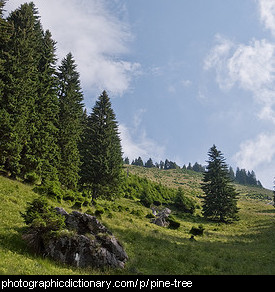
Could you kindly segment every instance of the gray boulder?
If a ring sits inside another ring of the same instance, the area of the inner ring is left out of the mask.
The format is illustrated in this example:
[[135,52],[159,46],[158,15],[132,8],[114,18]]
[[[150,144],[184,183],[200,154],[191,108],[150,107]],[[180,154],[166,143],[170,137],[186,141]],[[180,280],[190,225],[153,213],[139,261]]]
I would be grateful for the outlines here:
[[69,214],[63,208],[55,208],[57,213],[65,217],[65,221],[67,230],[61,231],[59,235],[48,238],[43,243],[44,249],[42,254],[62,263],[78,267],[89,267],[102,268],[106,267],[117,268],[124,268],[125,264],[128,259],[127,253],[119,242],[106,227],[93,216],[75,211]]
[[171,214],[171,210],[167,208],[165,208],[162,210],[158,213],[157,212],[156,218],[153,219],[152,222],[153,223],[159,226],[163,227],[167,227],[169,226],[169,222],[166,221],[166,220],[169,216]]

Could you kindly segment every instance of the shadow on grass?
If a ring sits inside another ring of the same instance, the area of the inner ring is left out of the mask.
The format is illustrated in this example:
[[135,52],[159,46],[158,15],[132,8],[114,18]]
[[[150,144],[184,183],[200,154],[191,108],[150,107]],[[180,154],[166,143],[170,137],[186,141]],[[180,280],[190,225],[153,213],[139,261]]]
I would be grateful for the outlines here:
[[26,228],[22,227],[23,228],[15,228],[11,229],[7,228],[2,229],[5,231],[0,235],[0,246],[5,249],[7,249],[13,252],[26,255],[30,253],[31,252],[28,247],[27,245],[22,238],[22,236]]
[[194,242],[180,236],[167,234],[158,230],[153,231],[146,234],[136,230],[131,230],[123,231],[118,228],[113,228],[113,230],[125,244],[126,250],[130,258],[125,270],[121,274],[167,275],[210,275],[229,274],[227,275],[275,274],[275,255],[274,251],[275,231],[275,226],[270,225],[268,226],[260,225],[256,227],[255,233],[232,236],[228,236],[228,241],[215,241],[215,235],[211,235],[212,238],[208,237],[209,241],[199,238]]
[[260,213],[273,214],[275,214],[275,208],[273,209],[264,210],[257,212]]

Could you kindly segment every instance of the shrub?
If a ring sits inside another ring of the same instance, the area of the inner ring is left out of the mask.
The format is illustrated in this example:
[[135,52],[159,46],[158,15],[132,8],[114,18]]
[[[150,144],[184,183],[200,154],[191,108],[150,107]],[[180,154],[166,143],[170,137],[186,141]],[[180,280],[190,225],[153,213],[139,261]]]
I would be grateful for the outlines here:
[[95,214],[96,217],[101,218],[101,215],[105,214],[104,213],[104,208],[100,206],[97,206],[97,210],[96,208],[94,215]]
[[27,173],[25,176],[25,178],[24,182],[27,183],[31,184],[35,184],[39,182],[40,178],[38,174],[34,172],[29,172],[31,173]]
[[142,210],[138,209],[134,209],[129,213],[138,217],[142,217],[144,214]]
[[62,215],[58,215],[54,209],[55,208],[53,208],[49,206],[47,201],[44,197],[40,197],[40,198],[33,200],[33,202],[28,204],[26,211],[26,213],[20,213],[23,218],[25,222],[30,228],[41,229],[44,231],[56,231],[65,227],[65,219]]
[[72,207],[72,208],[77,210],[81,210],[82,206],[82,202],[80,201],[76,201]]
[[178,229],[180,226],[180,222],[178,222],[174,216],[171,215],[166,219],[169,223],[169,228],[174,229]]
[[148,213],[145,217],[149,219],[150,219],[157,217],[151,213]]
[[46,195],[52,198],[54,198],[60,201],[61,200],[63,196],[63,191],[60,182],[56,181],[54,181],[46,180],[42,185],[35,188],[34,191],[40,194]]
[[61,230],[65,227],[65,217],[61,215],[57,214],[57,213],[53,208],[49,206],[47,200],[43,197],[39,197],[41,198],[36,199],[31,203],[29,203],[25,213],[21,213],[21,215],[28,226],[29,227],[27,233],[24,234],[23,237],[31,248],[37,253],[41,253],[44,248],[44,243],[43,245],[45,239],[50,238],[51,233]]
[[183,188],[179,188],[177,193],[176,196],[174,203],[176,207],[184,212],[192,214],[194,214],[196,207],[196,203],[193,199],[186,196],[185,195],[182,189]]
[[203,236],[203,235],[205,228],[201,225],[199,225],[198,228],[193,226],[190,231],[191,232],[188,232],[194,236]]

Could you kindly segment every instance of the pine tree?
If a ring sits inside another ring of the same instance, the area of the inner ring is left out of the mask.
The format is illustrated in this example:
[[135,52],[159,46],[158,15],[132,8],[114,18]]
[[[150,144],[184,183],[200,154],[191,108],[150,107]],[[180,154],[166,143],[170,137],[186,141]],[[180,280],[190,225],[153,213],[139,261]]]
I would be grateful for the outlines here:
[[151,168],[155,167],[155,166],[152,159],[150,157],[147,162],[146,162],[144,166],[147,168]]
[[39,80],[37,99],[35,103],[35,116],[36,128],[37,130],[33,138],[34,143],[32,149],[33,152],[39,161],[37,170],[42,180],[42,184],[46,180],[58,180],[57,170],[60,157],[60,153],[58,145],[58,133],[59,135],[58,127],[59,105],[57,94],[56,62],[55,50],[55,40],[53,42],[50,31],[42,32],[42,36],[40,46],[40,57],[38,66]]
[[121,181],[122,163],[123,165],[121,142],[118,130],[118,125],[115,114],[112,108],[111,102],[105,90],[99,97],[91,113],[88,118],[88,122],[84,137],[82,149],[84,150],[82,153],[82,161],[81,180],[83,187],[87,187],[92,193],[93,200],[100,196],[104,196],[110,198],[117,194]]
[[66,187],[70,189],[76,189],[78,184],[81,161],[79,147],[83,131],[83,96],[80,84],[79,76],[74,59],[70,52],[62,61],[57,74],[59,80],[58,93],[60,109],[59,118],[59,135],[60,157],[59,174],[60,182]]
[[3,17],[4,6],[6,1],[1,0],[0,3],[0,122],[0,138],[1,136],[0,143],[0,167],[3,168],[8,158],[8,146],[10,127],[11,127],[10,122],[10,116],[8,112],[6,107],[5,96],[5,86],[7,78],[7,70],[6,62],[8,54],[8,41],[11,35],[11,27],[8,23]]
[[208,152],[209,157],[208,164],[205,171],[202,185],[202,189],[205,194],[203,206],[203,213],[205,217],[222,222],[227,222],[231,220],[237,220],[237,214],[238,210],[237,205],[237,193],[231,183],[229,176],[229,172],[222,153],[214,145]]
[[5,45],[8,50],[5,55],[4,69],[5,71],[4,80],[4,88],[2,96],[0,113],[1,121],[0,132],[2,137],[0,146],[1,150],[1,163],[6,170],[10,172],[12,177],[23,174],[26,167],[26,162],[36,166],[36,158],[27,156],[32,152],[29,151],[29,143],[31,140],[31,131],[36,130],[32,120],[34,105],[37,95],[38,76],[37,72],[38,50],[39,37],[37,28],[40,27],[40,21],[33,3],[20,5],[20,8],[12,12],[7,19],[7,23],[10,28],[10,35]]
[[57,177],[56,164],[58,153],[56,141],[57,133],[57,126],[58,103],[56,88],[55,73],[55,43],[51,38],[50,31],[44,32],[35,6],[32,2],[29,4],[24,4],[10,14],[5,23],[7,30],[3,30],[7,33],[1,33],[1,38],[6,37],[8,31],[10,36],[5,38],[6,42],[1,42],[1,54],[4,58],[3,66],[3,75],[0,67],[0,71],[3,91],[1,95],[0,116],[1,123],[0,128],[1,139],[0,146],[0,164],[14,177],[18,175],[23,179],[28,178],[30,173],[33,177],[41,178],[43,182],[46,178],[51,180]]

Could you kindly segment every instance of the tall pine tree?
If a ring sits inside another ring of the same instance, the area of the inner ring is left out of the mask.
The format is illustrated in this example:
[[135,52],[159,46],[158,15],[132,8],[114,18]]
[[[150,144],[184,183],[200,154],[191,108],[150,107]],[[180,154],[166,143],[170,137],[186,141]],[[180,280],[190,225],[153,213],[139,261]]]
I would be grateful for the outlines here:
[[37,28],[40,27],[40,21],[33,3],[21,5],[18,9],[12,12],[7,19],[7,23],[11,28],[11,34],[6,45],[8,49],[6,56],[4,65],[5,69],[4,84],[4,90],[1,103],[1,118],[2,120],[0,133],[5,132],[1,143],[1,161],[5,169],[10,172],[13,177],[21,174],[31,167],[35,167],[35,157],[28,157],[29,152],[29,143],[31,140],[31,134],[35,129],[32,119],[32,115],[35,101],[37,96],[38,73],[37,75],[38,47],[39,37]]
[[110,99],[104,90],[96,102],[92,112],[88,117],[87,126],[85,132],[85,137],[83,141],[82,150],[83,163],[81,173],[81,180],[83,187],[87,187],[92,193],[92,198],[95,199],[100,196],[104,196],[111,199],[118,191],[120,185],[122,168],[123,163],[121,142],[118,130],[118,125],[114,111],[113,111]]
[[237,214],[238,210],[237,205],[237,193],[231,183],[229,176],[229,172],[222,153],[214,145],[208,153],[209,157],[208,164],[205,171],[202,186],[202,188],[205,194],[203,206],[203,213],[205,217],[222,222],[226,222],[237,219]]
[[[57,177],[56,164],[58,153],[56,141],[57,133],[57,126],[58,103],[56,88],[55,73],[55,44],[52,40],[49,32],[44,32],[35,5],[32,3],[22,5],[16,10],[11,13],[5,22],[8,26],[10,34],[6,41],[1,43],[1,53],[4,57],[3,67],[4,75],[0,71],[3,91],[1,95],[0,117],[1,121],[0,130],[1,135],[0,150],[0,164],[14,177],[18,175],[25,179],[27,174],[34,174],[42,179],[42,183],[46,178],[51,180]],[[1,33],[1,37],[6,35]]]
[[59,118],[59,135],[60,157],[59,174],[60,182],[66,187],[72,189],[76,189],[78,184],[80,167],[81,163],[79,149],[79,145],[81,140],[83,128],[83,96],[80,84],[79,76],[74,59],[70,52],[62,61],[57,76],[59,80],[58,91],[60,109]]
[[60,154],[58,144],[58,132],[59,103],[57,95],[57,85],[56,70],[55,41],[52,40],[51,34],[49,31],[43,32],[42,30],[39,49],[40,55],[38,66],[38,76],[39,74],[37,98],[35,103],[33,119],[35,122],[36,130],[32,138],[32,152],[38,160],[37,171],[42,180],[42,184],[46,180],[58,180],[57,169],[60,158]]
[[3,17],[4,6],[6,1],[1,0],[0,3],[0,138],[1,136],[0,143],[0,168],[4,168],[5,165],[8,158],[8,146],[10,127],[11,127],[10,122],[10,116],[8,111],[6,107],[7,105],[5,94],[5,87],[7,79],[7,74],[8,76],[6,63],[8,56],[8,42],[12,32],[12,28],[8,23]]

